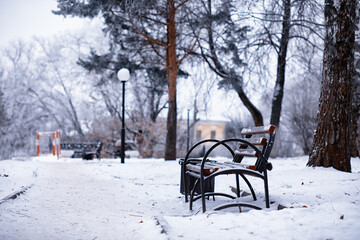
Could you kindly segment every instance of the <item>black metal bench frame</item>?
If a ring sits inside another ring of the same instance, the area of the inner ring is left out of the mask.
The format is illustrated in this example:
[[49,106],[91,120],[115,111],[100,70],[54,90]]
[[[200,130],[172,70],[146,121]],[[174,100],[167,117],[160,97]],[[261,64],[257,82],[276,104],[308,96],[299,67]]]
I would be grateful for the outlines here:
[[102,142],[88,142],[86,143],[61,143],[61,149],[68,150],[73,150],[74,152],[72,156],[70,157],[74,158],[77,156],[79,156],[84,159],[87,160],[91,160],[95,155],[96,157],[96,158],[100,159],[100,154],[102,147]]
[[[243,179],[249,188],[254,201],[258,200],[252,186],[246,175],[262,179],[264,183],[265,200],[266,208],[270,207],[268,180],[267,171],[272,170],[272,165],[268,161],[274,143],[275,135],[275,126],[271,125],[263,127],[258,127],[243,129],[241,133],[245,138],[237,138],[221,140],[209,139],[198,142],[190,149],[183,161],[182,173],[184,194],[186,203],[190,195],[190,201],[189,206],[192,211],[193,202],[199,199],[202,199],[202,211],[206,212],[206,197],[215,196],[222,196],[235,199],[240,197],[240,191],[239,176]],[[225,193],[217,192],[209,192],[207,187],[211,181],[214,181],[215,177],[227,174],[235,174],[236,178],[236,196]],[[215,162],[208,159],[209,155],[219,146],[224,146],[231,154],[233,158],[233,162]],[[209,142],[213,143],[202,159],[197,161],[189,156],[199,146]],[[231,207],[247,207],[257,209],[262,209],[258,206],[247,202],[232,202],[218,206],[213,210],[219,210]],[[250,165],[241,163],[244,157],[256,157],[256,161],[254,165]],[[235,151],[228,145],[231,143],[239,143],[240,145]],[[189,177],[196,179],[189,193]],[[258,138],[253,138],[253,135],[262,135],[267,134],[268,138],[264,137]],[[199,189],[198,185],[200,185],[200,194],[196,196],[196,189]]]

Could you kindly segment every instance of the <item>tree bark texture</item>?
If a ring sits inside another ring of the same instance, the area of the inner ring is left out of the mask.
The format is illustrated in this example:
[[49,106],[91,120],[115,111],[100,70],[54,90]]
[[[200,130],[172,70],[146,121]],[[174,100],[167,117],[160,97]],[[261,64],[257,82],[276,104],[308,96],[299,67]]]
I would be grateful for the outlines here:
[[[355,45],[354,62],[356,74],[356,78],[354,90],[354,99],[353,104],[354,108],[353,109],[354,113],[353,114],[353,118],[352,122],[353,126],[352,135],[353,133],[352,142],[352,157],[360,157],[360,128],[359,130],[360,122],[360,29],[358,28],[355,32]],[[358,3],[357,7],[357,11],[356,9],[358,15],[356,20],[357,20],[356,24],[359,24],[360,11],[360,7]]]
[[308,162],[308,166],[316,166],[333,167],[342,171],[351,172],[350,158],[351,159],[352,134],[353,108],[353,103],[355,82],[354,53],[355,34],[356,0],[342,0],[334,2],[333,0],[325,0],[325,19],[326,29],[322,83],[319,107],[317,118],[318,123],[313,143],[312,151]]
[[280,122],[282,103],[284,92],[286,61],[288,44],[290,39],[290,31],[291,25],[290,27],[291,9],[291,0],[283,0],[284,7],[283,5],[284,12],[282,24],[282,32],[279,49],[278,53],[277,74],[275,86],[273,96],[270,123],[276,126],[279,126]]
[[176,137],[177,115],[176,90],[177,76],[178,68],[176,50],[176,29],[175,16],[176,10],[174,0],[168,0],[168,18],[167,22],[168,42],[166,59],[167,69],[168,86],[169,102],[168,114],[167,119],[167,132],[166,141],[165,160],[176,160]]
[[355,79],[355,83],[353,95],[353,111],[351,123],[351,132],[352,136],[351,138],[352,142],[351,147],[351,157],[359,157],[360,155],[360,150],[359,127],[358,127],[360,123],[359,121],[360,113],[360,79],[358,75],[356,81]]

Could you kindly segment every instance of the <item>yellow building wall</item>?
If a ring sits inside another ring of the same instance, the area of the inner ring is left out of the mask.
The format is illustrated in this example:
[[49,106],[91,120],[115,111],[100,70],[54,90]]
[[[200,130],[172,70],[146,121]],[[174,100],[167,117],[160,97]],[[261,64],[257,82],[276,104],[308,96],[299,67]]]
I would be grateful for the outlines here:
[[225,139],[225,134],[226,122],[212,121],[200,121],[195,124],[194,129],[194,142],[197,142],[201,140],[213,138],[218,139],[220,140]]

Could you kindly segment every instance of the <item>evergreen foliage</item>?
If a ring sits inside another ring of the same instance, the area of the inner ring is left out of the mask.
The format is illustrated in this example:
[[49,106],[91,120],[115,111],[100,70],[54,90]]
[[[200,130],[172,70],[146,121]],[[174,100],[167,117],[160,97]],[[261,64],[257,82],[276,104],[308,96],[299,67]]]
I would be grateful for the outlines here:
[[[67,16],[73,16],[93,18],[100,16],[103,18],[105,27],[103,30],[108,35],[110,42],[110,46],[109,53],[102,59],[94,53],[90,57],[89,61],[79,61],[81,64],[89,69],[96,69],[99,73],[99,68],[104,67],[113,71],[112,76],[120,67],[128,67],[130,71],[134,71],[133,65],[147,64],[158,65],[160,72],[162,67],[166,72],[168,88],[168,105],[167,131],[165,159],[176,159],[176,136],[177,114],[176,91],[177,78],[180,66],[182,62],[193,50],[198,40],[189,38],[191,32],[189,27],[186,27],[187,21],[186,4],[190,0],[176,1],[172,0],[154,1],[130,1],[113,1],[109,0],[99,1],[80,1],[58,0],[58,11],[54,11],[55,14]],[[122,59],[120,53],[125,55],[128,63],[123,65]],[[93,66],[100,63],[100,66]]]

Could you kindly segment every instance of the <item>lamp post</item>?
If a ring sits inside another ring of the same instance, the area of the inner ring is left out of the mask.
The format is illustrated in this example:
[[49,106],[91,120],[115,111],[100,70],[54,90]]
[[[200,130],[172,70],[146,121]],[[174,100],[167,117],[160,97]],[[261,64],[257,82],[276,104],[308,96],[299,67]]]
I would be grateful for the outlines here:
[[129,70],[125,68],[123,68],[119,70],[117,74],[118,79],[122,82],[122,120],[121,139],[121,163],[125,163],[125,84],[128,79],[129,79],[130,75]]
[[190,124],[189,117],[190,109],[188,109],[187,112],[187,153],[189,150],[189,143],[190,141],[189,142],[190,135],[189,137],[190,133]]

